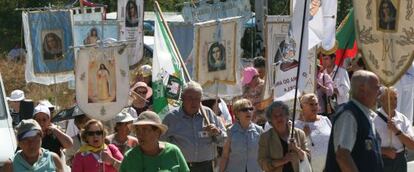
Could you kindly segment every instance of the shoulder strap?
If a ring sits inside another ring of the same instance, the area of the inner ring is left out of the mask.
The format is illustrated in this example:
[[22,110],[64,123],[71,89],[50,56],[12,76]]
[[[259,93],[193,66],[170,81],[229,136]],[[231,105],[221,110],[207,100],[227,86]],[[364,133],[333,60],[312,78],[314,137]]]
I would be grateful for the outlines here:
[[376,112],[381,119],[386,123],[388,123],[388,119],[384,114],[379,111],[376,111]]

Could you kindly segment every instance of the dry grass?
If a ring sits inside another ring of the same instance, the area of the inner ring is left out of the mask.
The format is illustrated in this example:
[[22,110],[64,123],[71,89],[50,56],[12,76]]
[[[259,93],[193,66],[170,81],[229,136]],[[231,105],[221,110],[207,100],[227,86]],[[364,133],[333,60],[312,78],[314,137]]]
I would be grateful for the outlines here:
[[9,62],[4,58],[0,58],[0,72],[2,76],[7,95],[9,96],[11,92],[16,89],[20,89],[24,91],[27,99],[31,99],[35,102],[43,99],[47,99],[53,104],[57,105],[61,109],[69,107],[73,105],[73,99],[75,94],[75,90],[68,89],[68,84],[66,83],[59,84],[53,85],[48,86],[34,83],[26,83],[24,74],[25,70],[25,64],[21,63]]

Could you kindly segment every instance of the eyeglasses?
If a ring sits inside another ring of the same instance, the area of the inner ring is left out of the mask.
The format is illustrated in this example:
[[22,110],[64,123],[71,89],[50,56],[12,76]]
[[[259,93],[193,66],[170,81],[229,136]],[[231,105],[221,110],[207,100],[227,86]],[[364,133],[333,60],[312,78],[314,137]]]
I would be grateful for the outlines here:
[[251,112],[255,109],[252,107],[248,107],[240,109],[241,112]]
[[85,134],[88,136],[102,136],[103,135],[103,131],[87,131]]

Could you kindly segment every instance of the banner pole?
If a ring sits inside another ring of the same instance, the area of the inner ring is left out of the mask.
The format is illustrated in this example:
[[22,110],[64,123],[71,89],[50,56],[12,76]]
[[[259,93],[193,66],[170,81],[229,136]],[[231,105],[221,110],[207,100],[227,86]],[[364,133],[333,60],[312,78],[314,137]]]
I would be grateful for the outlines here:
[[180,64],[184,71],[185,77],[189,81],[191,81],[192,80],[190,75],[181,56],[179,49],[178,49],[174,39],[169,28],[167,23],[164,18],[162,11],[159,5],[158,1],[154,1],[155,6],[156,10],[156,12],[158,11],[160,15],[161,20],[167,31],[168,35],[169,39],[170,38],[173,45],[174,49],[177,53],[177,59],[180,63]]

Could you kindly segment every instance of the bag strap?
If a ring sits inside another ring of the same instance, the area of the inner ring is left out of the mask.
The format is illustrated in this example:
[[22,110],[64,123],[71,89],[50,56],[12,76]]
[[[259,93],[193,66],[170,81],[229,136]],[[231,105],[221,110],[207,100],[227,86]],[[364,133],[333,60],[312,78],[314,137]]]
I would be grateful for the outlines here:
[[388,123],[388,119],[382,112],[378,111],[376,111],[376,112],[381,119],[386,123]]

